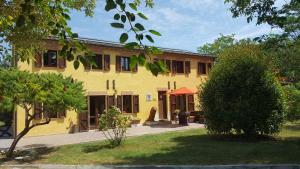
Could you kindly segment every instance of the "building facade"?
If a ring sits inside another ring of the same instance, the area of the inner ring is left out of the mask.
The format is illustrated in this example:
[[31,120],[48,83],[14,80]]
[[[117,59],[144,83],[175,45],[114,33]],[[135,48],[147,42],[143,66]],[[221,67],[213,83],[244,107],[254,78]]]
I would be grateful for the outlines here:
[[[65,76],[71,76],[75,80],[82,81],[86,92],[88,107],[86,112],[77,113],[72,111],[57,113],[57,116],[53,117],[50,124],[34,128],[28,134],[28,136],[33,136],[66,133],[81,131],[93,130],[98,128],[98,118],[107,108],[113,105],[119,107],[122,111],[140,119],[142,125],[149,117],[151,108],[157,108],[155,120],[166,120],[170,121],[174,119],[174,112],[177,108],[182,111],[192,111],[197,110],[197,99],[195,94],[176,96],[171,96],[170,92],[183,87],[187,88],[196,92],[199,85],[203,83],[207,79],[207,75],[214,61],[213,57],[180,50],[162,48],[164,54],[157,56],[153,56],[153,60],[160,60],[165,63],[170,72],[154,76],[145,67],[139,66],[132,70],[130,68],[130,56],[136,52],[132,51],[123,48],[120,44],[111,42],[89,39],[80,39],[87,43],[89,48],[95,53],[95,62],[97,66],[82,65],[75,71],[73,64],[57,56],[60,49],[57,40],[47,40],[47,47],[48,51],[42,55],[36,56],[35,61],[30,63],[22,62],[18,62],[18,69],[37,73],[56,72],[61,73]],[[15,132],[18,133],[24,128],[24,110],[18,106],[15,121]],[[39,105],[36,105],[34,111],[38,111]],[[36,120],[42,120],[42,117]]]

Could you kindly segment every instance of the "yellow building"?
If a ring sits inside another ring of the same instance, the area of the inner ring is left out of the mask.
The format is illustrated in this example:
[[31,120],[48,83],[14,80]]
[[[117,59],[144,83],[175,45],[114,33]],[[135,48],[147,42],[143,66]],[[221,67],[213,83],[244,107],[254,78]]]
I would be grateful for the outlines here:
[[[99,115],[108,107],[114,105],[118,107],[125,113],[129,113],[140,119],[141,124],[145,122],[148,118],[152,107],[157,107],[157,111],[155,119],[170,121],[174,119],[174,113],[175,109],[179,109],[183,111],[194,111],[197,107],[197,99],[194,94],[174,96],[169,94],[183,87],[196,92],[199,85],[205,81],[210,68],[213,62],[213,57],[181,50],[162,48],[163,54],[154,58],[162,60],[170,70],[170,73],[160,74],[157,77],[152,75],[151,72],[140,66],[132,71],[129,69],[130,57],[135,52],[123,48],[120,44],[116,43],[91,39],[80,39],[85,41],[90,49],[96,53],[95,60],[97,67],[86,66],[80,65],[79,69],[75,70],[72,62],[67,62],[62,59],[57,57],[60,47],[56,40],[47,40],[47,47],[48,51],[42,56],[36,56],[36,61],[32,63],[21,62],[17,63],[20,70],[27,70],[31,72],[45,73],[46,72],[59,72],[66,76],[72,76],[74,80],[83,81],[88,103],[88,111],[85,113],[78,113],[70,111],[63,113],[59,113],[51,120],[50,124],[34,128],[28,134],[28,136],[46,135],[90,130],[97,129]],[[15,132],[18,133],[24,128],[24,110],[18,107],[15,120]],[[36,112],[39,106],[35,106]]]

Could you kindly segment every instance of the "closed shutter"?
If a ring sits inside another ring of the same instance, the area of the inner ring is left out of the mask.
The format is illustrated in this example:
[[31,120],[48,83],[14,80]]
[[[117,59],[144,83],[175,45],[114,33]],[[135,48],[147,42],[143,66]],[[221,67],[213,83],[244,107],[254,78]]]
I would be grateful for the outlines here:
[[176,119],[174,117],[174,115],[176,108],[176,96],[172,95],[170,95],[170,104],[171,118],[172,120]]
[[116,56],[116,71],[119,72],[121,71],[121,57],[120,56]]
[[170,71],[171,73],[171,61],[170,60],[166,60],[166,67],[169,73]]
[[42,117],[42,104],[40,103],[36,103],[38,102],[34,103],[34,116],[33,114],[34,118],[35,119],[41,119]]
[[117,109],[118,107],[121,111],[122,112],[123,111],[122,104],[122,96],[118,95],[117,98]]
[[191,68],[190,61],[185,61],[185,74],[190,74],[191,70]]
[[194,96],[192,95],[188,95],[188,111],[190,112],[194,111]]
[[134,95],[133,98],[133,113],[138,113],[139,111],[139,96],[138,95]]
[[35,59],[34,64],[36,68],[41,68],[42,66],[42,53],[40,52],[38,52],[35,57]]
[[66,68],[66,59],[62,57],[59,57],[58,60],[58,67],[62,69]]
[[175,74],[177,70],[177,61],[173,60],[172,61],[172,73]]
[[104,55],[104,69],[105,71],[109,71],[110,69],[110,55]]
[[107,96],[107,105],[108,109],[112,107],[113,106],[115,106],[115,96],[111,95],[113,96]]

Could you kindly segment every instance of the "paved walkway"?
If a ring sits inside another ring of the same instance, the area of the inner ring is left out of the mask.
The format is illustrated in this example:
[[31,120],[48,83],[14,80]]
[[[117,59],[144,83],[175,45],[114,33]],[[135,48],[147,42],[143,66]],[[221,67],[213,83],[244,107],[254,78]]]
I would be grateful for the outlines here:
[[[17,146],[17,149],[24,149],[40,147],[52,147],[64,145],[73,144],[103,140],[105,139],[101,132],[97,131],[91,131],[87,132],[71,134],[65,134],[53,135],[33,137],[26,137],[20,140],[20,141]],[[182,130],[198,128],[202,128],[205,127],[201,124],[192,123],[187,126],[169,125],[151,126],[153,127],[147,126],[141,126],[129,128],[127,134],[128,137],[132,136],[136,136],[148,134],[162,133],[165,132]],[[13,139],[0,139],[0,150],[7,149],[11,143]]]
[[73,165],[22,165],[2,166],[0,164],[0,169],[52,169],[127,169],[125,168],[133,169],[137,169],[141,168],[146,169],[150,169],[154,168],[161,169],[300,169],[300,165],[294,164],[273,165],[266,165],[244,164],[246,165],[240,164],[242,165],[212,165],[208,166],[198,165],[149,165],[151,166],[146,165],[126,166],[127,165],[119,166],[112,166],[92,165],[79,166]]

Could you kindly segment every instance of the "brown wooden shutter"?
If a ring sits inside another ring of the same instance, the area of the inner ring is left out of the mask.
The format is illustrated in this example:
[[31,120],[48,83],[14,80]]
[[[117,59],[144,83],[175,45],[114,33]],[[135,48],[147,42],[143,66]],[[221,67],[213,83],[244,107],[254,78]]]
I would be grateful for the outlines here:
[[139,96],[138,95],[134,95],[133,98],[133,113],[138,113],[139,111]]
[[112,107],[113,106],[115,106],[115,96],[113,95],[111,96],[107,96],[107,105],[108,109]]
[[38,52],[35,57],[35,59],[34,64],[36,68],[41,68],[42,66],[42,57],[43,53],[42,52]]
[[191,70],[191,66],[190,61],[185,61],[185,72],[186,74],[190,74]]
[[58,60],[58,67],[62,69],[66,68],[66,59],[62,57],[59,57]]
[[174,95],[170,95],[170,104],[171,118],[172,120],[176,119],[174,117],[174,115],[176,108],[176,96]]
[[172,73],[175,74],[177,70],[177,61],[173,60],[172,61]]
[[109,71],[110,69],[110,55],[104,55],[104,69],[105,71]]
[[188,95],[188,110],[189,112],[194,111],[194,106],[195,108],[194,103],[194,96],[192,95]]
[[42,104],[40,103],[36,103],[38,102],[34,103],[34,119],[41,119],[42,117]]
[[169,72],[171,72],[171,60],[166,60],[166,67]]
[[117,109],[118,107],[121,111],[122,112],[123,111],[122,102],[122,97],[123,96],[119,95],[117,97]]
[[116,56],[116,71],[119,72],[121,71],[121,57],[120,56]]

